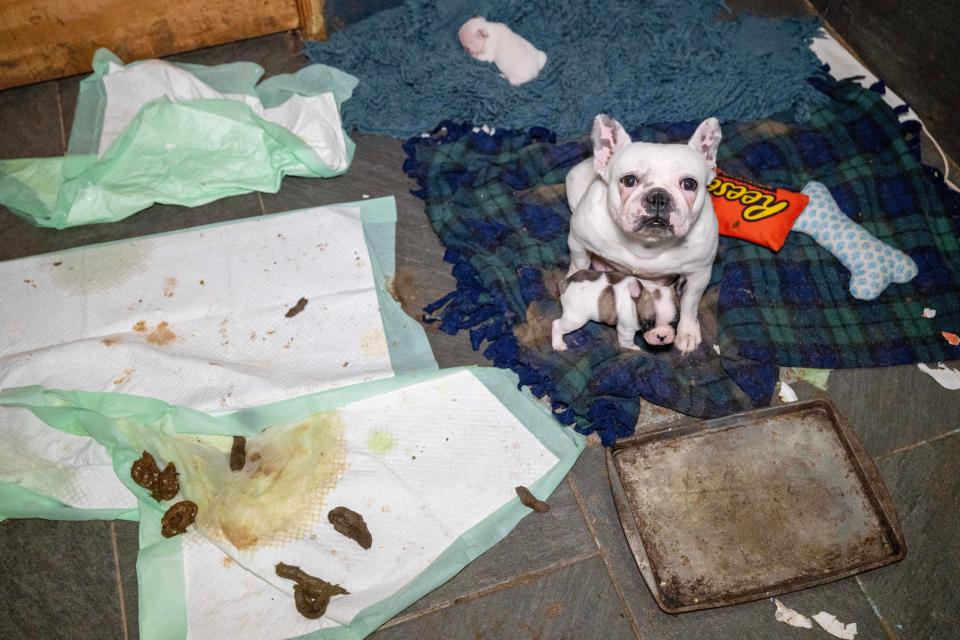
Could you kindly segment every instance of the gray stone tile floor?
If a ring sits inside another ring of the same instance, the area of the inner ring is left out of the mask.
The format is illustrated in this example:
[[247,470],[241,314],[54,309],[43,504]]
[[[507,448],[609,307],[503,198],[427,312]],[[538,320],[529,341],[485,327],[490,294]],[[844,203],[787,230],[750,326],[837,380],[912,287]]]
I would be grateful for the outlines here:
[[[603,449],[592,443],[550,500],[551,512],[527,516],[506,538],[451,580],[407,609],[372,636],[377,639],[618,638],[731,640],[830,637],[820,630],[795,629],[773,621],[773,606],[765,601],[682,615],[661,613],[641,579],[623,535],[609,488]],[[948,392],[915,367],[833,371],[826,392],[800,382],[794,387],[802,397],[828,396],[837,404],[876,461],[898,508],[908,543],[908,557],[900,563],[825,586],[785,596],[785,604],[811,614],[823,609],[859,626],[861,639],[960,638],[960,546],[957,529],[960,506],[960,392]],[[136,522],[62,522],[25,520],[0,522],[0,638],[137,638]],[[423,306],[455,286],[441,248],[401,168],[404,156],[398,140],[354,134],[358,152],[350,173],[332,180],[286,179],[279,193],[238,196],[193,209],[159,205],[118,223],[57,231],[36,228],[5,212],[0,213],[0,260],[254,215],[386,195],[397,197],[397,272],[406,285],[400,291],[404,308],[417,319]],[[0,158],[62,154],[66,146],[79,79],[75,77],[0,92]],[[286,33],[176,56],[180,60],[211,64],[243,59],[259,62],[271,74],[292,71],[301,65],[298,36]],[[439,365],[488,364],[463,335],[450,336],[427,329]],[[649,428],[687,419],[651,405],[644,408],[639,427]],[[797,10],[798,2],[739,2],[752,8],[766,4],[780,14]]]

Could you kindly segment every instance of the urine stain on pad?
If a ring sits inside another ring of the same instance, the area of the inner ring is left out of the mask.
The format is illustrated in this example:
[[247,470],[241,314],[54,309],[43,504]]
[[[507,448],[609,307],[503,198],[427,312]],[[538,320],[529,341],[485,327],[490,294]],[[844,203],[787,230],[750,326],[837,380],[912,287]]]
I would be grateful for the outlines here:
[[152,451],[165,462],[173,461],[181,475],[181,491],[184,496],[198,505],[197,530],[208,539],[225,541],[239,550],[279,546],[293,540],[306,538],[327,516],[323,498],[336,486],[346,469],[346,448],[343,422],[337,411],[315,413],[296,425],[270,427],[246,440],[247,461],[242,470],[231,472],[228,453],[202,442],[173,435],[155,434],[159,441],[143,442],[144,448]]
[[391,432],[383,430],[372,431],[367,441],[367,446],[370,451],[378,455],[384,455],[394,448],[395,444],[395,438]]
[[151,330],[145,321],[141,320],[133,326],[133,330],[139,334],[145,335],[147,342],[159,346],[165,346],[177,338],[177,335],[169,328],[169,324],[165,321],[162,321]]
[[373,327],[362,334],[360,344],[361,351],[366,355],[372,357],[380,357],[388,354],[388,348],[385,336],[380,327]]
[[149,246],[144,243],[120,243],[98,247],[95,253],[74,254],[60,258],[52,264],[47,263],[44,268],[51,281],[59,288],[65,290],[86,295],[113,289],[123,284],[145,268],[151,258]]
[[133,375],[135,369],[131,368],[125,368],[118,377],[113,380],[113,385],[121,385],[127,382]]

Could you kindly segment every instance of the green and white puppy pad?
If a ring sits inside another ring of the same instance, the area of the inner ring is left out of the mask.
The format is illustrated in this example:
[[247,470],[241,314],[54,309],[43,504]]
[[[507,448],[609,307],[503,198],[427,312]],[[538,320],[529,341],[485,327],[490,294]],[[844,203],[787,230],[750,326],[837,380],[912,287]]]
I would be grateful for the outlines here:
[[0,161],[0,202],[35,224],[57,228],[119,220],[156,203],[195,206],[228,196],[251,191],[277,192],[283,176],[333,177],[349,169],[355,146],[342,129],[339,110],[358,82],[353,76],[323,65],[311,65],[294,74],[276,76],[257,84],[265,71],[256,64],[241,62],[209,67],[149,60],[127,65],[103,48],[94,55],[92,75],[82,81],[67,156]]
[[[141,519],[139,560],[140,635],[147,640],[218,637],[269,639],[296,638],[361,638],[449,578],[507,534],[530,509],[520,504],[514,489],[523,485],[545,500],[582,452],[584,438],[557,424],[546,407],[518,388],[515,374],[500,369],[470,368],[409,374],[297,398],[217,417],[151,399],[120,394],[49,391],[36,387],[3,391],[0,403],[26,407],[57,428],[87,432],[110,451],[119,479],[139,497]],[[277,576],[275,568],[279,562],[299,566],[304,572],[344,588],[350,594],[334,596],[321,619],[304,618],[295,607],[292,582]],[[152,453],[161,468],[173,461],[179,473],[180,495],[160,504],[130,479],[131,464],[145,451]],[[182,535],[165,539],[160,533],[160,518],[172,503],[189,499],[198,505],[197,521]],[[335,530],[326,514],[339,506],[361,514],[373,539],[369,550]],[[247,437],[243,470],[229,470],[231,439],[227,434]]]
[[[46,387],[139,394],[209,412],[224,412],[393,375],[398,371],[437,368],[424,332],[386,291],[394,270],[395,204],[391,197],[265,216],[0,263],[0,327],[0,388],[39,385]],[[2,407],[0,417],[0,489],[5,482],[73,507],[84,509],[132,509],[136,499],[118,483],[103,448],[80,435],[50,429],[27,412]]]

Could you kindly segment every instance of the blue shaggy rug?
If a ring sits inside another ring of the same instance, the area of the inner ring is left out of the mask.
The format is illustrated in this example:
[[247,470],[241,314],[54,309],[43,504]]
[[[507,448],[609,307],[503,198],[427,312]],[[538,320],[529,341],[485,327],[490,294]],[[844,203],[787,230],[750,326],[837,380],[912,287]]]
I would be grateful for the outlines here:
[[[826,99],[807,82],[822,71],[808,44],[820,26],[816,19],[763,19],[745,14],[731,20],[723,0],[535,0],[528,2],[479,0],[409,0],[401,6],[378,13],[321,42],[306,42],[305,52],[310,61],[334,66],[360,78],[360,85],[342,110],[345,128],[403,138],[434,130],[438,121],[453,119],[515,130],[546,124],[560,137],[576,136],[587,130],[594,114],[607,111],[632,124],[696,121],[714,115],[724,122],[753,120],[784,112],[802,122],[813,107]],[[518,88],[507,84],[492,63],[476,61],[461,49],[457,35],[460,25],[475,14],[506,24],[549,56],[539,78]]]

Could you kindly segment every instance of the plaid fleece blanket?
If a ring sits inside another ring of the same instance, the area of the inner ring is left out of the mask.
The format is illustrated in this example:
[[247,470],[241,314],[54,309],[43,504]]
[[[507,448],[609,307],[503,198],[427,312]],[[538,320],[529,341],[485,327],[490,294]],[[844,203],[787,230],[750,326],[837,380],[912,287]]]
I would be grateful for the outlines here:
[[[570,350],[558,354],[550,346],[550,323],[561,314],[555,285],[569,263],[566,239],[570,214],[562,186],[566,171],[591,153],[587,138],[558,144],[550,131],[538,127],[522,132],[495,131],[492,136],[469,125],[444,123],[432,135],[407,141],[405,171],[416,180],[433,228],[447,248],[445,259],[452,263],[457,289],[425,309],[446,333],[469,329],[471,340],[496,366],[512,368],[536,395],[549,394],[557,418],[584,433],[596,431],[606,445],[633,431],[641,399],[704,419],[768,404],[776,385],[778,365],[820,368],[870,367],[959,358],[960,349],[946,343],[940,331],[960,332],[960,197],[946,189],[936,173],[919,162],[919,123],[902,124],[876,91],[865,90],[854,83],[817,79],[811,81],[830,101],[813,109],[809,121],[797,125],[787,117],[725,126],[718,162],[726,174],[796,190],[812,179],[826,184],[842,209],[874,235],[911,255],[920,271],[911,283],[890,286],[876,301],[860,302],[848,294],[849,274],[835,258],[803,234],[794,231],[779,253],[735,239],[722,237],[711,288],[700,309],[705,341],[696,353],[681,357],[675,350],[629,352],[617,348],[614,328],[591,323],[567,338]],[[635,140],[670,142],[687,140],[696,124],[648,126],[631,132]],[[923,307],[937,309],[934,319],[922,318]]]

